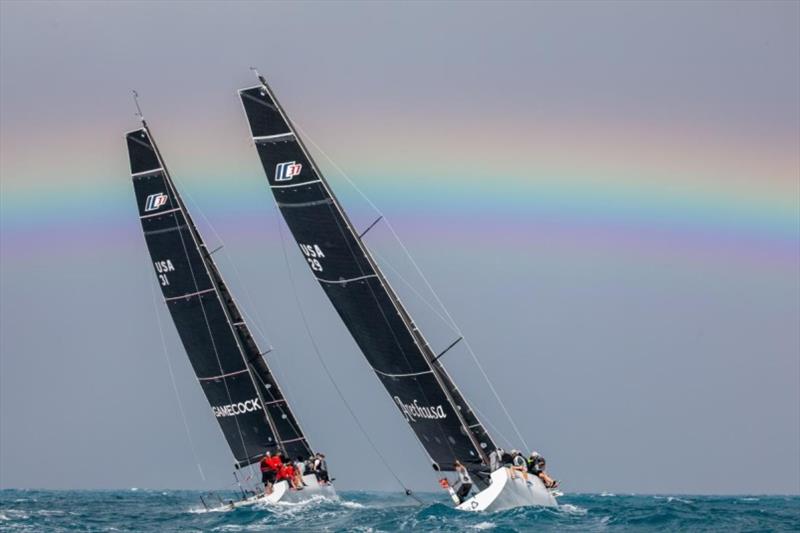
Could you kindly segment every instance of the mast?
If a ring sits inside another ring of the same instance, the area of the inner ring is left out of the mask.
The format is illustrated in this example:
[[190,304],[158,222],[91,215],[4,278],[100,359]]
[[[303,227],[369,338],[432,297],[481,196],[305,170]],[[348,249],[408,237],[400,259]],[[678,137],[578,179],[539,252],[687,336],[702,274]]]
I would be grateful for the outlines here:
[[[265,171],[279,207],[318,280],[371,363],[375,361],[391,363],[389,355],[396,360],[404,356],[408,367],[423,371],[392,374],[372,366],[391,394],[398,387],[390,379],[415,378],[430,373],[449,408],[429,406],[417,410],[416,400],[413,405],[404,404],[396,394],[395,400],[434,462],[434,468],[452,466],[452,460],[442,462],[443,450],[430,442],[428,433],[416,429],[417,415],[430,419],[446,419],[451,413],[457,419],[460,431],[469,441],[468,457],[456,457],[476,469],[477,464],[488,464],[487,452],[496,447],[439,361],[362,240],[314,161],[295,128],[264,78],[256,73],[261,87],[241,90],[240,94]],[[349,283],[371,284],[371,277],[379,283],[369,289],[377,311],[385,312],[380,302],[385,296],[416,349],[424,364],[411,361],[415,356],[402,346],[391,323],[392,318],[384,314],[385,324],[377,324],[394,337],[398,350],[392,351],[391,343],[378,346],[366,331],[368,319],[353,313],[347,296],[332,288],[336,283],[346,288]],[[360,277],[342,278],[338,281],[319,277],[316,273],[324,271],[323,262],[331,262],[334,270],[361,273]],[[313,220],[317,238],[327,239],[327,244],[333,252],[304,244],[312,233],[305,219]],[[309,211],[326,203],[332,208],[330,213],[319,211],[301,216],[292,214],[299,207]],[[341,236],[330,230],[318,229],[323,226],[338,225]],[[304,173],[301,166],[306,161],[312,171]],[[269,176],[276,161],[275,177]],[[428,388],[431,394],[438,395],[438,391]],[[447,437],[456,445],[452,434]],[[350,262],[343,264],[343,256]],[[295,190],[293,196],[287,190]],[[343,242],[335,242],[340,236]],[[416,384],[420,390],[426,387]]]
[[[247,370],[262,406],[266,406],[267,404],[253,374],[252,361],[246,357],[240,334],[236,329],[231,311],[236,311],[238,322],[243,322],[243,317],[239,314],[232,297],[224,283],[217,267],[207,247],[203,241],[183,200],[178,192],[170,173],[162,157],[157,144],[143,116],[141,120],[144,129],[151,140],[156,155],[162,166],[165,180],[184,215],[193,238],[195,246],[202,251],[202,256],[213,286],[219,297],[226,305],[221,306],[233,334],[242,357],[246,364]],[[276,439],[278,448],[285,454],[287,453],[280,438],[280,434],[268,409],[263,409],[266,421]]]
[[[140,216],[149,250],[154,260],[158,274],[167,303],[199,380],[207,395],[239,466],[247,465],[259,459],[267,446],[276,446],[288,455],[287,443],[294,443],[290,448],[305,455],[311,454],[306,440],[284,397],[269,370],[211,255],[201,237],[174,183],[146,122],[140,114],[142,129],[128,134],[128,140],[134,186],[144,214]],[[175,250],[175,242],[165,244],[156,240],[158,236],[183,233],[183,227],[190,238],[194,253],[187,249],[181,236],[184,255],[172,261],[163,259],[164,254],[171,255]],[[170,306],[183,304],[197,298],[207,332],[197,327],[189,312]],[[208,361],[208,346],[197,346],[198,333],[208,338],[216,358],[216,367],[220,370],[213,376],[207,376],[209,364],[213,365],[214,361]],[[168,290],[170,283],[168,276],[173,276],[173,281],[194,287],[194,291],[176,297]],[[239,422],[239,417],[251,418],[261,410],[261,422],[271,435],[265,440],[255,422]],[[217,407],[222,390],[212,390],[221,383],[224,387],[223,398],[227,397],[228,403]],[[167,189],[167,194],[144,194],[159,189],[159,183]],[[286,421],[281,429],[275,418],[274,410]],[[156,180],[154,185],[140,184],[141,179]],[[233,395],[253,398],[243,401],[234,401]],[[191,263],[198,262],[202,269],[196,273]],[[235,422],[235,435],[228,420],[231,416]],[[212,293],[215,297],[204,304],[203,299]],[[148,227],[154,223],[164,226],[154,230]],[[238,381],[245,372],[248,382]],[[198,284],[206,285],[210,288],[201,291]],[[286,433],[297,438],[285,440]],[[191,277],[191,284],[186,276],[187,270]],[[151,156],[141,146],[151,150]],[[236,355],[241,362],[235,363]]]

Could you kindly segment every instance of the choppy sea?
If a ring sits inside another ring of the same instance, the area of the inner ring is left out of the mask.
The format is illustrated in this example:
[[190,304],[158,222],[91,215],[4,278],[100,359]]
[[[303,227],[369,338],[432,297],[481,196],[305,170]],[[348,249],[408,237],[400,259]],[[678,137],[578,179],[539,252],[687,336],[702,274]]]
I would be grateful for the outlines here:
[[455,511],[440,494],[418,494],[425,503],[420,505],[404,495],[369,492],[342,492],[340,502],[320,500],[299,504],[281,504],[269,507],[254,507],[223,511],[205,509],[200,501],[200,491],[162,491],[129,489],[125,491],[65,491],[9,490],[0,491],[0,531],[182,531],[215,531],[224,532],[277,530],[282,531],[359,531],[364,532],[395,531],[481,531],[504,532],[541,530],[614,531],[679,530],[704,531],[800,531],[800,496],[696,496],[587,494],[561,496],[559,509],[526,508],[487,514],[473,514]]

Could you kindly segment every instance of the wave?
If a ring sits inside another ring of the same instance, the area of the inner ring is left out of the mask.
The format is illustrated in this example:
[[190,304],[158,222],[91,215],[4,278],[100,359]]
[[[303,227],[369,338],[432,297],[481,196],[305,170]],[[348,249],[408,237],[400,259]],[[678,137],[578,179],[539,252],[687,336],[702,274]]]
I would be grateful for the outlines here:
[[695,530],[712,531],[773,530],[796,531],[800,518],[800,496],[698,496],[658,495],[610,497],[610,493],[565,495],[557,508],[520,508],[494,513],[466,513],[454,509],[446,496],[439,493],[419,493],[424,504],[418,505],[405,495],[370,492],[342,492],[338,501],[320,497],[303,502],[274,505],[254,505],[232,509],[224,505],[205,509],[200,503],[200,491],[125,491],[36,491],[36,502],[22,491],[0,491],[0,531],[58,531],[85,530],[88,516],[94,530],[207,531],[226,532],[275,530],[282,531],[313,531],[324,529],[335,533],[407,531],[419,532],[482,531],[600,531]]

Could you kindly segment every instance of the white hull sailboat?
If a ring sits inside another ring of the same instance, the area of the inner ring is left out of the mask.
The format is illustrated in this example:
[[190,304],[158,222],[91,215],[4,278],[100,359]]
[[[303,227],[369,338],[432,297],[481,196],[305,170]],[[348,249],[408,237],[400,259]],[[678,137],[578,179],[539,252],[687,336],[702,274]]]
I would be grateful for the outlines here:
[[555,507],[557,502],[553,492],[545,487],[543,482],[537,477],[531,474],[525,479],[521,473],[513,471],[509,468],[500,468],[491,474],[491,482],[488,487],[456,506],[457,510],[470,511],[485,511],[492,512],[505,510],[517,507],[530,506]]
[[[304,460],[314,456],[314,452],[269,367],[249,328],[212,257],[189,213],[158,149],[147,124],[142,117],[142,127],[126,135],[133,186],[144,236],[161,292],[199,383],[234,457],[236,470],[258,464],[267,452],[281,452],[284,458],[293,461],[299,457]],[[336,497],[332,485],[320,485],[311,473],[304,478],[308,487],[295,491],[284,481],[277,483],[269,496],[247,496],[240,484],[243,498],[240,502],[220,502],[228,506],[248,505],[257,502],[302,501],[318,496]]]
[[323,498],[333,501],[338,501],[338,496],[332,484],[323,484],[319,483],[313,474],[303,475],[303,481],[305,485],[302,490],[293,490],[285,480],[277,482],[272,488],[272,492],[268,495],[262,493],[255,495],[236,501],[230,501],[229,508],[237,508],[254,505],[268,505],[280,503],[302,503]]
[[554,506],[556,498],[531,474],[529,483],[507,477],[505,468],[486,476],[491,462],[489,456],[498,446],[445,369],[442,358],[461,338],[437,353],[425,338],[374,259],[364,240],[366,234],[382,217],[362,231],[357,231],[288,116],[264,78],[257,74],[259,85],[238,91],[254,144],[276,203],[311,271],[364,355],[367,362],[385,388],[427,453],[436,472],[455,472],[462,465],[474,481],[477,494],[456,507],[463,510],[490,511],[522,506]]

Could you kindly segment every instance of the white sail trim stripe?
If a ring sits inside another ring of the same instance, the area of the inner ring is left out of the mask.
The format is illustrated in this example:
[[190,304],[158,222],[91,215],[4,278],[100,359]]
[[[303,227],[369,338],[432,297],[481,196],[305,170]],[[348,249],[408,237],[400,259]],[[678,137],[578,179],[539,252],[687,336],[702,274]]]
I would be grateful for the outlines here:
[[195,296],[201,295],[206,293],[215,292],[214,287],[204,290],[168,298],[165,298],[165,302],[188,298]]
[[163,167],[159,167],[154,169],[133,173],[131,175],[133,178],[157,173],[160,172],[163,172]]
[[215,380],[232,376],[248,372],[247,368],[241,370],[223,374],[217,376],[205,377],[198,377],[198,381],[206,381]]
[[283,137],[294,136],[294,132],[290,131],[283,133],[278,134],[263,136],[257,136],[253,137],[253,141],[258,141],[276,139]]
[[320,178],[315,180],[313,180],[300,183],[283,185],[270,185],[271,188],[288,188],[295,187],[317,183],[321,182]]
[[291,439],[287,440],[284,440],[280,441],[281,444],[292,443],[292,442],[303,441],[307,439],[304,437],[300,437],[298,438]]
[[147,215],[143,215],[138,218],[142,219],[149,218],[162,215],[167,214],[178,211],[182,211],[180,207],[176,208],[175,208],[168,210],[159,212]]
[[393,374],[389,373],[383,372],[373,367],[371,367],[374,372],[383,376],[395,378],[410,377],[420,376],[421,375],[432,374],[433,372],[432,370],[428,370],[420,372],[412,373]]
[[315,276],[318,281],[322,283],[339,284],[344,284],[364,279],[372,278],[376,278],[378,276],[375,274],[372,274],[353,278],[336,280],[328,280],[320,278]]
[[286,400],[282,398],[282,399],[275,400],[271,401],[265,403],[265,405],[274,405],[280,403],[286,403]]

